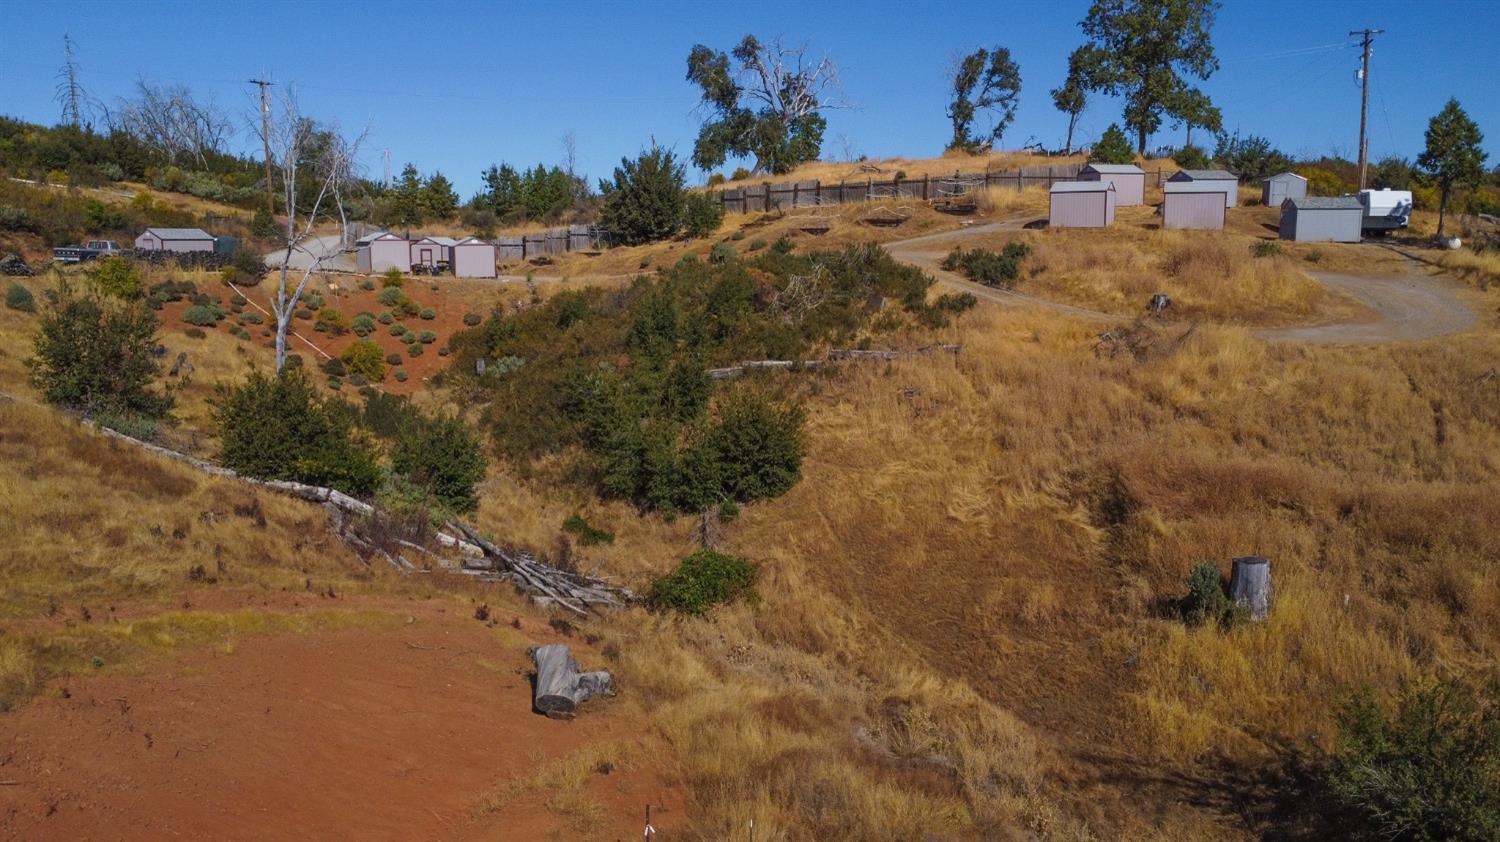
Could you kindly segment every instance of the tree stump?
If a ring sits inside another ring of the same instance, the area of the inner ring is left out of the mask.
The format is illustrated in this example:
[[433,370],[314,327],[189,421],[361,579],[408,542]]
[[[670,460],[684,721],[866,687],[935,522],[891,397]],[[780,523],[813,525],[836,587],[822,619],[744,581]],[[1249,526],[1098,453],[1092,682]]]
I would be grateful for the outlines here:
[[611,675],[606,671],[580,673],[577,662],[570,656],[569,647],[563,644],[550,644],[531,648],[529,652],[537,666],[534,703],[535,710],[553,719],[568,719],[574,716],[578,705],[592,696],[609,694],[611,687]]
[[1273,601],[1271,577],[1269,560],[1263,557],[1251,556],[1233,558],[1229,589],[1229,597],[1235,604],[1248,608],[1252,621],[1261,621],[1267,618],[1271,610]]

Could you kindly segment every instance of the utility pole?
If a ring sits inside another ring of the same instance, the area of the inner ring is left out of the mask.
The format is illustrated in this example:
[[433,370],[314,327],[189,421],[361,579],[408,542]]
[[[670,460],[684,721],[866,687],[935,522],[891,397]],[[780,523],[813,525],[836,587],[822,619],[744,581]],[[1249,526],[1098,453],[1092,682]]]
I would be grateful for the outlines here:
[[1385,33],[1383,29],[1367,29],[1349,32],[1350,36],[1358,35],[1362,37],[1362,67],[1361,71],[1362,91],[1359,142],[1359,189],[1364,189],[1367,185],[1367,111],[1369,87],[1369,65],[1373,35]]
[[263,142],[265,169],[267,209],[274,221],[274,204],[272,178],[272,169],[269,142],[269,122],[270,106],[268,92],[268,87],[275,84],[271,81],[252,79],[248,83],[259,85],[260,92],[263,132]]

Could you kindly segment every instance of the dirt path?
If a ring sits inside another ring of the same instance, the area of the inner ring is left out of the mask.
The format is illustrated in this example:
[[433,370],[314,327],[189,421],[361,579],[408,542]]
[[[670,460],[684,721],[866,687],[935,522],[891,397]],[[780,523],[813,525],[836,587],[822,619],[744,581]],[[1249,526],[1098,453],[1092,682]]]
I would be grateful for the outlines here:
[[[1319,344],[1378,344],[1428,339],[1460,332],[1474,326],[1477,314],[1457,295],[1462,286],[1447,277],[1426,274],[1418,270],[1414,261],[1405,274],[1354,275],[1324,272],[1308,272],[1310,277],[1332,290],[1347,293],[1379,315],[1374,321],[1336,323],[1285,328],[1257,329],[1254,334],[1268,341]],[[1020,219],[955,230],[884,244],[894,258],[925,270],[941,283],[991,301],[1010,304],[1021,303],[1032,304],[1092,321],[1120,321],[1123,316],[1091,310],[1018,292],[996,289],[975,283],[940,268],[941,247],[948,242],[982,234],[1022,228],[1030,219]]]
[[521,789],[488,813],[475,810],[482,797],[582,749],[617,743],[642,753],[639,718],[617,702],[603,702],[573,722],[555,722],[531,713],[525,642],[557,637],[549,628],[528,622],[518,632],[504,619],[495,629],[478,622],[460,604],[436,601],[403,604],[392,629],[362,628],[242,638],[232,648],[188,649],[153,661],[139,672],[89,675],[60,680],[53,692],[0,719],[0,839],[220,840],[517,838],[606,839],[636,838],[644,803],[665,804],[658,825],[682,821],[682,795],[662,782],[646,757],[632,769],[595,770],[564,810],[548,804],[555,792]]

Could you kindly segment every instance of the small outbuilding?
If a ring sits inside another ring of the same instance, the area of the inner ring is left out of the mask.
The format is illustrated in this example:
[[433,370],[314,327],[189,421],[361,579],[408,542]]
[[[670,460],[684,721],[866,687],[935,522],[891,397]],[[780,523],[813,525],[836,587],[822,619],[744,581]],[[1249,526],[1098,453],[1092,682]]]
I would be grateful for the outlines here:
[[1079,172],[1077,177],[1078,181],[1109,181],[1116,187],[1116,207],[1143,205],[1146,174],[1141,168],[1133,164],[1122,165],[1095,163],[1091,163],[1084,166]]
[[1184,170],[1174,173],[1167,182],[1188,183],[1208,183],[1217,184],[1225,194],[1226,208],[1236,207],[1238,200],[1238,176],[1223,170]]
[[496,278],[497,252],[495,245],[476,237],[469,237],[454,243],[451,252],[452,257],[451,264],[452,272],[456,277],[473,278]]
[[362,238],[356,252],[357,265],[361,271],[377,274],[382,273],[394,268],[403,273],[409,272],[411,267],[411,243],[404,238],[393,234],[383,232],[366,239]]
[[1189,181],[1169,181],[1163,185],[1162,225],[1166,229],[1222,230],[1225,224],[1226,208],[1225,191],[1233,187],[1221,180]]
[[1049,226],[1056,228],[1093,228],[1106,227],[1114,222],[1117,191],[1111,180],[1091,181],[1060,182],[1053,185],[1049,192]]
[[436,236],[428,236],[412,243],[410,249],[410,264],[433,267],[441,263],[451,265],[452,249],[457,241],[452,238]]
[[1309,197],[1287,198],[1282,202],[1279,230],[1279,236],[1282,240],[1332,242],[1359,242],[1364,210],[1358,198],[1353,196],[1339,197]]
[[1262,179],[1262,204],[1267,207],[1280,207],[1284,200],[1289,199],[1306,197],[1308,182],[1306,178],[1291,172],[1285,172]]
[[142,250],[183,253],[192,252],[213,252],[215,248],[215,237],[198,228],[163,228],[153,227],[147,229],[134,240],[135,248]]

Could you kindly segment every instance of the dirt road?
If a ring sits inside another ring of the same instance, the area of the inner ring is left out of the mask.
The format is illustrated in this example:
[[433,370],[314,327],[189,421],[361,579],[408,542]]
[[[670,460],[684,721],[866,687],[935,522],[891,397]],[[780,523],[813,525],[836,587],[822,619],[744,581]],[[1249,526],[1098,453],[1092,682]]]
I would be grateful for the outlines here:
[[[1462,285],[1450,279],[1421,272],[1413,261],[1404,274],[1360,276],[1325,272],[1308,272],[1309,276],[1330,289],[1349,294],[1378,314],[1376,320],[1256,330],[1254,334],[1268,341],[1319,344],[1377,344],[1423,340],[1460,332],[1474,326],[1477,314],[1457,295]],[[1118,322],[1123,316],[1091,310],[1022,293],[983,286],[939,267],[944,246],[953,241],[983,234],[1022,228],[1029,220],[1022,219],[982,225],[889,243],[884,246],[895,259],[919,267],[945,285],[971,293],[980,298],[1006,304],[1032,304],[1088,320]]]

